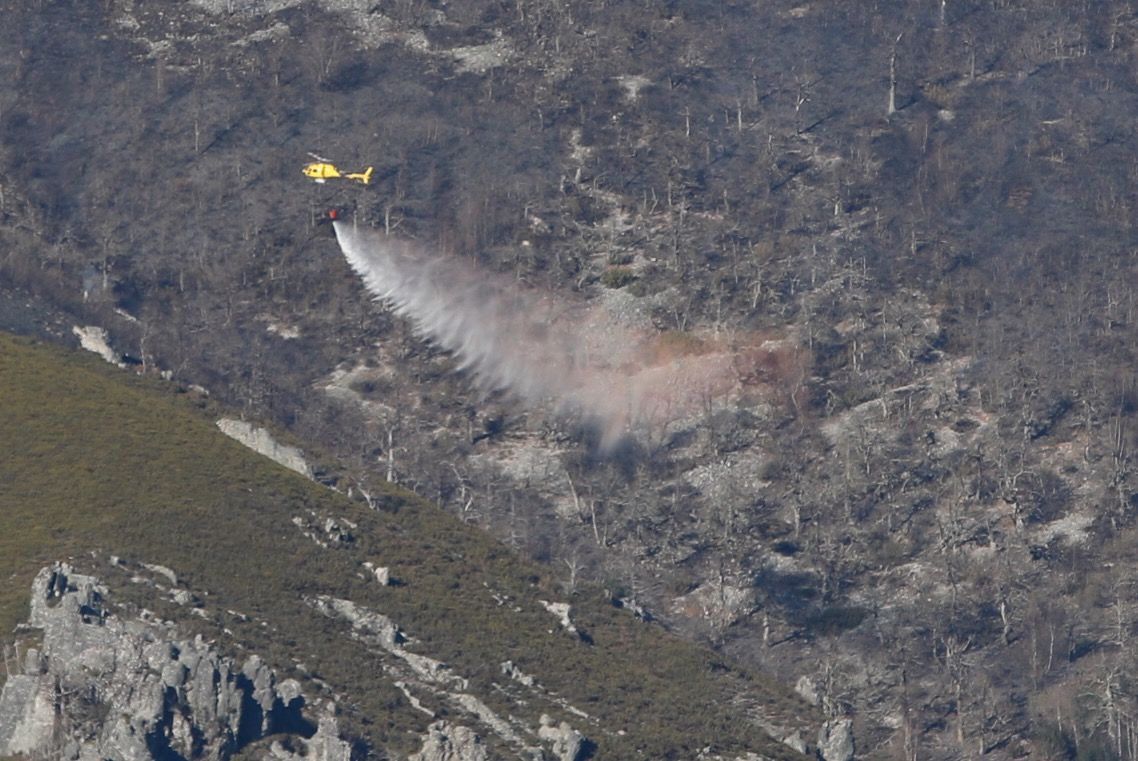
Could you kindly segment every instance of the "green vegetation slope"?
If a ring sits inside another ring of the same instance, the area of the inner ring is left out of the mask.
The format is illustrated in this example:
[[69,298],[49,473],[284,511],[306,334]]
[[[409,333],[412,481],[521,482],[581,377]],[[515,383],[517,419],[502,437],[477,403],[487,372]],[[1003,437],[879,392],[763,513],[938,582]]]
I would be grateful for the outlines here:
[[[383,681],[378,656],[343,635],[346,627],[314,612],[303,598],[319,594],[343,597],[388,615],[413,637],[413,649],[444,661],[471,681],[471,690],[493,707],[501,662],[511,659],[524,673],[537,674],[547,688],[600,720],[601,729],[585,726],[601,757],[693,758],[704,747],[720,752],[751,750],[773,759],[796,757],[731,708],[748,702],[785,727],[801,723],[806,707],[766,680],[738,672],[709,652],[686,644],[612,606],[594,589],[573,598],[574,619],[591,641],[576,640],[561,630],[537,600],[564,599],[541,568],[521,561],[502,545],[408,493],[387,488],[374,511],[254,454],[216,431],[201,399],[112,369],[91,358],[0,334],[0,485],[0,624],[7,633],[26,613],[27,586],[38,567],[65,556],[100,571],[111,584],[120,579],[99,560],[113,554],[134,562],[160,563],[177,571],[179,581],[207,598],[206,616],[188,616],[176,606],[158,612],[216,637],[223,628],[233,633],[221,646],[258,653],[282,672],[322,679],[341,699],[349,729],[374,747],[404,752],[413,750],[430,719],[410,708],[401,692]],[[351,521],[353,537],[340,548],[324,548],[299,531],[291,519],[312,515]],[[365,558],[391,568],[400,584],[382,587],[358,572]],[[135,593],[124,585],[114,593],[121,599]],[[301,658],[306,670],[292,672]]]

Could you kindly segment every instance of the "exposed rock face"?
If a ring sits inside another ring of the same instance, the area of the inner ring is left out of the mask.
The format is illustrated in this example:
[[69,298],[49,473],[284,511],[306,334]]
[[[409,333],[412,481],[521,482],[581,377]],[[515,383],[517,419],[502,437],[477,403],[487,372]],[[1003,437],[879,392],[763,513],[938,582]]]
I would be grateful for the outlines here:
[[485,748],[481,745],[477,734],[469,728],[461,725],[452,725],[444,721],[437,721],[429,727],[428,734],[420,751],[410,756],[408,761],[487,761],[488,757]]
[[32,674],[10,675],[0,696],[0,755],[30,753],[44,747],[48,747],[51,741],[54,715],[51,693],[39,690],[39,676]]
[[852,721],[847,718],[828,721],[819,731],[818,748],[821,757],[826,761],[852,761],[854,754],[854,740],[852,732]]
[[311,738],[302,739],[303,750],[298,753],[289,752],[278,742],[274,742],[271,747],[271,757],[285,761],[351,761],[351,746],[340,739],[334,704],[328,703],[320,719],[316,733]]
[[568,723],[563,721],[555,725],[548,715],[542,715],[540,721],[541,725],[537,732],[540,738],[551,743],[553,753],[559,761],[577,761],[583,745],[584,737],[581,733],[573,729]]
[[673,600],[673,612],[678,616],[707,623],[716,631],[722,631],[742,620],[754,610],[754,591],[744,583],[729,583],[727,579],[721,579],[716,582],[703,585],[689,593]]
[[507,676],[525,686],[531,688],[535,686],[535,681],[534,676],[523,673],[512,661],[508,660],[501,664],[500,668],[503,675]]
[[392,582],[390,570],[387,566],[378,566],[369,561],[365,561],[363,565],[374,577],[379,584],[383,586],[389,586]]
[[[502,715],[489,707],[481,698],[469,692],[470,682],[441,661],[408,650],[403,646],[407,639],[389,617],[347,600],[321,595],[308,599],[309,604],[327,616],[349,622],[352,627],[352,637],[370,646],[378,647],[399,661],[386,664],[384,672],[399,679],[395,683],[417,710],[438,716],[417,698],[412,690],[429,696],[430,702],[449,706],[451,720],[433,722],[419,752],[410,757],[411,761],[481,761],[487,752],[475,730],[458,722],[462,719],[488,731],[487,737],[495,737],[516,749],[510,757],[541,761],[575,761],[588,740],[566,722],[555,723],[548,715],[541,715],[539,727],[535,728],[511,714]],[[523,673],[509,660],[500,665],[501,673],[527,689],[526,697],[549,699],[533,676]],[[553,701],[581,718],[588,718],[587,714],[562,701]],[[568,622],[569,604],[559,604],[553,611]],[[515,705],[525,710],[528,700],[522,699]]]
[[548,602],[543,600],[539,601],[544,608],[558,618],[563,629],[574,635],[580,636],[577,628],[573,623],[570,616],[571,612],[571,607],[569,603]]
[[821,702],[817,686],[809,676],[803,675],[797,682],[795,686],[795,691],[805,700],[812,705],[818,706]]
[[89,326],[74,326],[71,331],[79,340],[82,348],[97,354],[108,362],[119,367],[125,367],[118,354],[110,347],[107,331],[101,327]]
[[228,418],[223,418],[217,421],[217,426],[222,432],[246,446],[278,463],[307,477],[312,478],[311,470],[301,451],[297,448],[281,444],[266,430],[245,422]]
[[335,735],[335,724],[322,719],[317,733],[300,712],[305,700],[295,679],[278,682],[272,671],[254,655],[239,668],[228,658],[220,657],[203,639],[183,640],[173,625],[109,615],[102,604],[108,590],[92,577],[74,573],[66,563],[43,569],[34,579],[29,628],[43,630],[43,651],[27,653],[22,674],[11,675],[0,694],[0,756],[19,754],[82,759],[112,758],[133,761],[172,757],[226,759],[243,746],[272,732],[295,732],[310,737],[308,758],[347,760],[350,747]]
[[404,638],[398,627],[389,617],[362,607],[348,600],[322,595],[312,599],[311,604],[318,610],[330,617],[339,618],[350,622],[357,637],[369,644],[377,644],[389,651],[395,650],[404,642]]

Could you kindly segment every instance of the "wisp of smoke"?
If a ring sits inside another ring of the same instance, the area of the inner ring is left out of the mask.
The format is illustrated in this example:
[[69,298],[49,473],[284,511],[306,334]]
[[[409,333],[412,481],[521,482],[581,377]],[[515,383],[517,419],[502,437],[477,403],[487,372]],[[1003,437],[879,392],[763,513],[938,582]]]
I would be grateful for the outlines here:
[[738,384],[740,372],[731,352],[722,350],[692,352],[688,349],[667,351],[655,337],[619,325],[601,308],[522,288],[516,283],[482,271],[463,259],[430,254],[411,242],[339,221],[333,223],[337,240],[349,264],[362,279],[367,290],[409,321],[420,335],[453,355],[480,389],[509,391],[528,406],[551,405],[561,413],[582,415],[601,426],[601,448],[610,448],[626,434],[658,432],[730,393]]

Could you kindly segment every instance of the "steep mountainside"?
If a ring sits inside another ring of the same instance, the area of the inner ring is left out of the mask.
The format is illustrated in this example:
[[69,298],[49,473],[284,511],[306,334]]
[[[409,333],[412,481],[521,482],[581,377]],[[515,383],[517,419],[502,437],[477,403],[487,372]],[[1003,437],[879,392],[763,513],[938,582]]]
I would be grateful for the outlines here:
[[[769,731],[803,748],[816,738],[822,719],[793,693],[672,636],[618,607],[595,586],[568,593],[544,570],[397,487],[356,485],[354,501],[276,465],[223,436],[194,406],[195,397],[127,380],[89,361],[0,336],[0,393],[6,404],[0,439],[8,455],[0,466],[4,528],[0,573],[7,581],[0,602],[4,632],[23,618],[31,588],[31,615],[4,649],[7,680],[0,704],[0,754],[25,752],[34,757],[225,757],[278,743],[313,752],[314,732],[333,759],[351,749],[358,758],[449,758],[435,746],[467,746],[461,758],[581,759],[586,758],[801,758],[793,749],[770,738]],[[74,552],[66,568],[44,561]]]
[[[1135,415],[1138,411],[1134,311],[1138,20],[1125,0],[941,0],[712,2],[235,0],[0,3],[9,39],[0,54],[0,325],[73,343],[73,325],[105,327],[115,350],[145,373],[163,373],[328,454],[314,476],[347,492],[363,474],[396,482],[525,554],[568,591],[589,580],[679,633],[799,688],[834,722],[851,722],[860,754],[875,758],[1039,757],[1133,759],[1138,697],[1127,676],[1134,671]],[[509,391],[481,391],[477,376],[366,292],[317,218],[330,204],[347,208],[354,225],[385,230],[445,265],[600,318],[577,326],[588,337],[636,336],[623,366],[718,368],[725,382],[606,450],[586,419]],[[312,185],[299,173],[311,150],[353,170],[374,165],[373,184]]]

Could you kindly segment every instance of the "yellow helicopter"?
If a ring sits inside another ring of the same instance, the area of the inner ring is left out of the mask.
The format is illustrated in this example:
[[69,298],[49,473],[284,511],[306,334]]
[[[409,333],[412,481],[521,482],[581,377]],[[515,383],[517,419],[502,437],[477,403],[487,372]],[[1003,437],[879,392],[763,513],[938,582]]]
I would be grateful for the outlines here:
[[323,183],[329,179],[339,179],[354,180],[366,185],[370,184],[370,180],[373,172],[373,167],[369,166],[363,173],[343,173],[330,161],[314,154],[310,154],[316,161],[305,165],[302,170],[303,174],[311,178],[318,183]]

